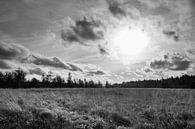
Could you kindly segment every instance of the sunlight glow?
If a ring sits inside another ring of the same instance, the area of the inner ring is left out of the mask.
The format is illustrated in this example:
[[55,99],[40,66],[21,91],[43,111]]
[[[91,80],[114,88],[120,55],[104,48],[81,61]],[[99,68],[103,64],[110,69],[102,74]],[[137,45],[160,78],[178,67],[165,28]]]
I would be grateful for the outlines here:
[[119,50],[122,54],[132,56],[130,55],[135,55],[141,52],[147,45],[149,40],[147,36],[148,35],[145,35],[142,31],[138,30],[131,30],[127,28],[120,30],[116,36],[115,40],[114,38],[114,43],[118,48]]
[[133,28],[131,29],[127,27],[122,27],[124,28],[116,29],[118,30],[114,33],[111,43],[112,41],[112,51],[114,48],[114,50],[118,56],[119,57],[121,58],[123,62],[126,62],[126,60],[130,60],[134,59],[139,56],[138,55],[142,53],[149,43],[149,37],[145,32],[140,29]]

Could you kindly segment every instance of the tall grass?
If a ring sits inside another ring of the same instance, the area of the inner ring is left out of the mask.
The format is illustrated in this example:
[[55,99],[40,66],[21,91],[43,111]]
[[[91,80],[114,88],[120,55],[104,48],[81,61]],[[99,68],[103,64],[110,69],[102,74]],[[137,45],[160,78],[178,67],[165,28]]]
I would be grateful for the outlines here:
[[30,89],[22,90],[24,89],[15,90],[0,90],[0,129],[195,129],[195,95],[193,90],[172,90],[150,89]]

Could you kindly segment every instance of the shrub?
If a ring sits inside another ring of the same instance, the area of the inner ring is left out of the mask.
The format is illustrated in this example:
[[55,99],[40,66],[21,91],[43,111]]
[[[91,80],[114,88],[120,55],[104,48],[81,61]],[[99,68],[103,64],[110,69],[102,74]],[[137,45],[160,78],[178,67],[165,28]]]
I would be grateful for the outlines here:
[[40,114],[41,118],[46,119],[54,119],[56,116],[56,114],[49,110],[44,110],[40,112]]
[[99,122],[97,123],[91,128],[96,129],[106,129],[105,125],[102,123]]
[[31,117],[28,113],[24,112],[4,110],[0,110],[0,128],[3,129],[13,129],[11,128],[18,129],[24,129],[25,127],[25,126],[31,118]]
[[[93,111],[92,110],[91,115],[96,115],[103,119],[105,121],[109,124],[110,124],[110,127],[108,128],[112,128],[114,127],[115,129],[115,126],[119,126],[130,127],[132,126],[131,120],[130,122],[127,118],[125,118],[122,116],[116,113],[111,113],[105,110],[101,110],[103,109],[99,110]],[[112,125],[114,126],[111,126]]]
[[135,129],[156,129],[154,125],[153,124],[145,123],[144,124],[140,124],[135,127]]
[[93,111],[92,110],[91,115],[96,115],[103,119],[108,119],[110,113],[108,111],[101,109],[99,110]]
[[111,114],[110,118],[114,124],[118,126],[131,127],[132,125],[132,124],[128,119],[121,116],[118,114],[114,113],[112,114]]
[[141,117],[142,117],[148,121],[149,122],[154,122],[156,119],[156,115],[154,110],[152,109],[148,109],[142,112],[144,113],[141,113]]
[[[0,110],[0,129],[73,129],[73,124],[68,121],[60,116],[50,118],[50,113],[48,118],[48,111],[47,113],[45,112],[41,114],[40,114],[38,110],[37,112],[34,108],[33,112],[34,112],[32,116],[31,112],[18,111],[4,110]],[[43,116],[44,113],[44,118]]]
[[163,111],[164,112],[160,112],[158,115],[158,117],[154,124],[155,124],[156,128],[165,129],[186,129],[188,127],[188,123],[184,120],[180,120],[175,117],[174,114],[169,112]]
[[189,121],[195,118],[193,116],[191,113],[187,112],[182,112],[184,113],[180,113],[177,115],[177,119],[187,121]]

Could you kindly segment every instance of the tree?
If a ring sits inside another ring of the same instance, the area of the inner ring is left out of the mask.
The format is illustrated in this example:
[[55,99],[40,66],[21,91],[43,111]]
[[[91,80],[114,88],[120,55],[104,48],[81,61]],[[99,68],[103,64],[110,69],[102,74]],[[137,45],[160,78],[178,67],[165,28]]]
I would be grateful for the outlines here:
[[110,88],[111,86],[111,85],[107,80],[105,86],[106,88]]
[[73,82],[72,80],[72,76],[71,73],[68,73],[67,83],[69,87],[71,87]]
[[34,78],[31,80],[30,86],[33,87],[38,87],[39,81],[38,79]]
[[63,85],[61,84],[64,83],[64,80],[61,76],[57,75],[58,76],[54,77],[52,82],[58,85],[59,86]]
[[25,81],[26,80],[25,76],[26,78],[26,74],[21,68],[17,68],[19,69],[15,70],[14,75],[14,81],[16,84],[19,89]]

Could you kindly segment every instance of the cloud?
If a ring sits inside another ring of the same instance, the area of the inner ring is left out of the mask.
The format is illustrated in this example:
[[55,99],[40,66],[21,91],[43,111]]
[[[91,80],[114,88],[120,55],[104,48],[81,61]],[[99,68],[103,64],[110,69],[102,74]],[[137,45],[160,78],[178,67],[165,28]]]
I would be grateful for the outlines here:
[[109,75],[109,73],[108,73],[102,69],[101,68],[101,67],[91,64],[83,64],[81,65],[85,72],[87,76],[103,75]]
[[100,54],[105,55],[109,55],[109,53],[107,49],[103,46],[102,45],[98,45],[98,47]]
[[[39,55],[31,52],[26,48],[18,44],[12,43],[6,43],[1,41],[0,44],[0,50],[1,68],[7,69],[12,67],[5,62],[12,61],[12,63],[15,63],[17,61],[21,63],[28,63],[28,64],[32,63],[36,65],[40,65],[52,67],[56,68],[60,68],[69,70],[74,71],[83,71],[79,67],[73,64],[69,63],[70,64],[65,63],[58,58],[56,57],[51,58]],[[8,61],[5,61],[6,60]]]
[[88,41],[93,41],[103,39],[104,35],[103,29],[102,28],[102,24],[101,22],[96,20],[93,18],[89,19],[85,17],[83,19],[75,21],[74,25],[71,25],[68,30],[62,30],[61,34],[61,38],[65,41],[72,42],[76,42],[80,43],[86,46]]
[[162,4],[162,2],[157,0],[153,1],[155,0],[138,0],[139,2],[143,4],[152,9],[156,8],[157,7],[161,4]]
[[190,3],[192,11],[192,15],[195,15],[193,14],[195,11],[195,0],[190,0]]
[[174,31],[165,31],[164,29],[163,34],[170,38],[172,38],[176,41],[179,41],[179,35]]
[[29,69],[29,72],[30,74],[43,75],[47,73],[40,68],[35,68],[33,69]]
[[150,64],[149,64],[151,68],[156,69],[166,69],[174,71],[184,71],[190,68],[191,68],[192,61],[190,61],[190,60],[179,53],[174,53],[172,54],[168,53],[164,55],[163,56],[161,59],[156,59],[150,62]]
[[87,72],[88,77],[89,76],[101,75],[105,75],[107,74],[103,71],[99,70],[95,71],[93,71]]
[[195,55],[195,49],[191,49],[187,50],[188,53],[192,55]]
[[146,73],[152,73],[154,71],[150,68],[146,67],[143,69],[142,70]]
[[35,0],[22,0],[27,4],[40,3],[41,2],[46,1],[48,0],[41,0],[43,1]]
[[129,76],[131,77],[135,77],[140,80],[147,79],[158,79],[162,77],[158,74],[158,71],[156,71],[150,67],[149,66],[145,66],[145,64],[129,71],[127,72],[129,72]]
[[75,42],[77,42],[84,43],[80,41],[81,39],[75,34],[73,30],[70,30],[66,31],[62,30],[61,34],[61,38],[66,41]]
[[108,8],[111,13],[115,16],[118,17],[122,16],[126,16],[127,14],[123,7],[122,8],[122,4],[115,0],[107,0],[108,5],[109,7]]
[[39,55],[33,54],[35,55],[32,55],[22,61],[24,63],[32,63],[36,65],[51,67],[65,69],[65,70],[78,71],[82,71],[82,69],[73,64],[67,63],[65,63],[58,58],[56,57],[51,58]]
[[3,69],[9,69],[13,67],[7,62],[10,62],[14,64],[19,67],[18,63],[22,65],[34,64],[40,66],[45,66],[50,67],[59,68],[72,71],[82,71],[82,69],[78,66],[74,64],[70,63],[68,63],[61,61],[58,57],[54,57],[52,58],[44,56],[31,52],[26,48],[18,44],[12,43],[7,43],[0,41],[0,57],[1,61],[0,68]]
[[79,75],[82,77],[87,77],[92,76],[90,77],[97,75],[102,76],[100,75],[105,75],[105,72],[98,67],[94,65],[87,64],[80,64],[68,63],[61,60],[60,58],[56,57],[48,57],[31,52],[26,48],[20,45],[8,43],[0,42],[0,68],[1,70],[8,69],[14,69],[19,67],[26,71],[31,75],[42,75],[48,72],[49,71],[51,71],[57,74],[64,76],[63,74],[67,72],[68,71],[70,71],[77,75]]
[[74,64],[68,63],[67,63],[71,68],[72,71],[83,71],[80,67]]
[[186,52],[187,55],[190,59],[195,60],[195,48],[191,48],[193,49],[187,49]]
[[0,69],[11,69],[11,67],[8,63],[8,62],[4,60],[0,60]]
[[16,59],[20,59],[24,58],[29,55],[29,50],[22,46],[18,44],[8,43],[7,43],[0,41],[0,59],[10,59],[8,60]]

